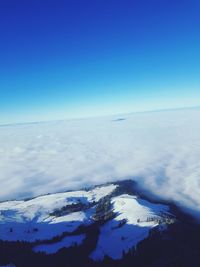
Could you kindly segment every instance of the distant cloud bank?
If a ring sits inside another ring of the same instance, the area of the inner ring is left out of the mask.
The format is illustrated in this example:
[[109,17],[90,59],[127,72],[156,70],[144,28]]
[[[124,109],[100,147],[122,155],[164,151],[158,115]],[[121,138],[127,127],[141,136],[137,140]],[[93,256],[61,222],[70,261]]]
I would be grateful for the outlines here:
[[0,127],[0,179],[1,189],[0,200],[28,197],[46,193],[79,188],[85,186],[111,181],[132,178],[150,192],[164,199],[172,200],[198,215],[200,207],[200,109],[183,110],[143,113],[128,115],[121,117],[109,117],[94,119],[55,122],[47,123],[16,125]]

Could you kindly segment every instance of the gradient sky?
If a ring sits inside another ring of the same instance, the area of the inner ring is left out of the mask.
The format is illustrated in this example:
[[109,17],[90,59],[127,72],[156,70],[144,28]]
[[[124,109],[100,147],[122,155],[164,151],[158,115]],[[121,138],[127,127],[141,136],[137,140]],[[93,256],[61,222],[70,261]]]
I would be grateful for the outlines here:
[[49,120],[90,116],[158,109],[186,107],[200,105],[200,0],[195,0],[133,0],[129,1],[123,0],[75,0],[71,1],[65,0],[45,0],[41,1],[35,0],[8,0],[0,2],[0,123]]

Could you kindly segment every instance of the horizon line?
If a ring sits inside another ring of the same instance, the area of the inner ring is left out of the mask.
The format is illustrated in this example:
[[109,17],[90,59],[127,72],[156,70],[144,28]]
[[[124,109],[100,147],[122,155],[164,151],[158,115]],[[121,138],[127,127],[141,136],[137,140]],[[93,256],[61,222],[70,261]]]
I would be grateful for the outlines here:
[[82,120],[96,118],[102,118],[114,116],[120,116],[136,114],[148,113],[159,112],[165,112],[179,110],[192,109],[196,109],[200,108],[200,105],[196,106],[180,107],[174,108],[156,109],[140,111],[127,112],[123,113],[124,112],[111,114],[104,115],[88,116],[84,117],[80,117],[61,119],[48,120],[34,121],[15,122],[7,123],[0,123],[0,127],[3,127],[17,125],[38,124],[43,123],[47,123],[63,121],[67,121]]

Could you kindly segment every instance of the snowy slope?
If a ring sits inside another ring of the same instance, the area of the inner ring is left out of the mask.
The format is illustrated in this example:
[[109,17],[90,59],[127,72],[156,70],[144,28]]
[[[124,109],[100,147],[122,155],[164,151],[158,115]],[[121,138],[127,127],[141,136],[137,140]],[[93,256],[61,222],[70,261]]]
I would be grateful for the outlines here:
[[113,184],[95,188],[89,191],[76,191],[42,196],[26,201],[12,201],[0,203],[0,239],[3,240],[15,241],[20,240],[29,241],[50,239],[65,232],[72,232],[79,226],[83,224],[90,224],[90,218],[93,212],[93,207],[87,209],[87,210],[70,213],[63,216],[57,217],[49,215],[55,210],[59,209],[67,205],[78,203],[82,203],[86,205],[98,201],[105,196],[110,194],[116,189],[116,185]]
[[83,233],[82,235],[78,235],[70,236],[64,238],[59,242],[58,242],[51,244],[45,244],[37,246],[34,249],[35,252],[44,252],[46,254],[53,254],[57,253],[60,249],[82,244],[83,240],[85,239],[85,235]]
[[[66,249],[70,247],[84,245],[84,241],[87,236],[87,228],[94,226],[100,230],[94,240],[98,240],[96,245],[91,251],[90,258],[96,261],[103,260],[106,255],[114,259],[120,259],[127,252],[138,244],[142,240],[147,238],[151,229],[158,226],[160,220],[170,215],[168,206],[161,204],[155,204],[131,194],[134,192],[134,182],[127,182],[99,186],[89,190],[74,191],[42,196],[25,201],[12,201],[0,203],[0,240],[11,241],[26,241],[32,243],[34,253],[42,252],[46,254],[56,254],[62,247]],[[60,210],[67,205],[67,213],[51,213]],[[74,204],[78,204],[79,211],[75,211],[70,209]],[[79,226],[83,226],[80,231],[75,231]],[[167,226],[164,220],[161,224]],[[105,220],[104,214],[108,214]],[[40,243],[35,243],[40,240]],[[131,195],[127,194],[128,191]]]
[[[108,222],[102,227],[96,250],[91,254],[91,258],[95,260],[102,260],[104,257],[106,255],[114,259],[118,259],[122,258],[124,252],[128,252],[129,249],[137,245],[137,243],[146,238],[149,234],[150,229],[158,225],[157,221],[151,221],[147,222],[147,218],[151,217],[158,218],[164,213],[168,213],[168,207],[164,205],[157,204],[153,204],[147,201],[140,199],[138,199],[134,196],[122,195],[118,197],[112,199],[115,212],[118,216]],[[124,219],[128,221],[122,226],[118,228],[119,222]]]

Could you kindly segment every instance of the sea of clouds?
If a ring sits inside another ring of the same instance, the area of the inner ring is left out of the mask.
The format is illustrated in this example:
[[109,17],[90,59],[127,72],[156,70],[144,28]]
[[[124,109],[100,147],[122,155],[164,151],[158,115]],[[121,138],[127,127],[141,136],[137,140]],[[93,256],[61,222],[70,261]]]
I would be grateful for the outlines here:
[[198,216],[200,212],[200,108],[183,110],[154,112],[133,114],[115,117],[108,117],[92,119],[64,121],[3,126],[0,127],[0,200],[29,197],[51,192],[56,192],[68,189],[75,189],[86,186],[117,180],[131,178],[137,181],[139,185],[156,195],[164,199],[171,200],[188,209]]

